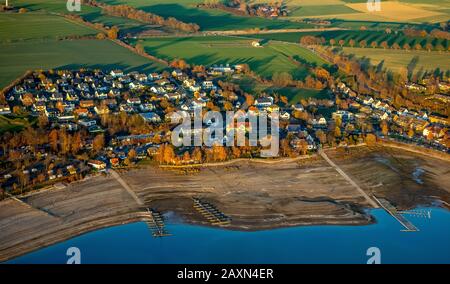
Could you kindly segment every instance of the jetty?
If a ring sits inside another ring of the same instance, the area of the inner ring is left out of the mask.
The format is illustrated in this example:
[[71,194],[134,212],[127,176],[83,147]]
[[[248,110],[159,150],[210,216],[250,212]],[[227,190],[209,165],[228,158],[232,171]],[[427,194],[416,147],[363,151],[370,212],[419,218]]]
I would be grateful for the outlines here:
[[374,196],[373,196],[375,200],[379,203],[381,207],[385,210],[399,222],[405,229],[400,231],[409,232],[417,232],[420,230],[419,229],[402,215],[402,211],[400,211],[386,199],[382,198],[378,198]]
[[209,221],[212,225],[225,226],[230,225],[231,219],[231,218],[227,216],[213,205],[210,203],[205,201],[198,198],[193,198],[193,203],[194,201],[193,207]]
[[169,234],[165,228],[164,219],[161,213],[153,209],[146,208],[149,215],[149,220],[148,218],[147,224],[151,231],[153,237],[160,237],[169,236],[172,234]]

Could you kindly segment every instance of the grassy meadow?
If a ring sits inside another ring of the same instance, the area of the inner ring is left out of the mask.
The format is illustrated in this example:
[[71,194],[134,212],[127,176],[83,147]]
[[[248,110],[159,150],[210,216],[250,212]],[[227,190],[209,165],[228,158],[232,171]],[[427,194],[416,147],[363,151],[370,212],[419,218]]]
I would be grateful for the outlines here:
[[55,39],[72,35],[76,35],[80,36],[85,35],[95,35],[97,31],[88,27],[70,22],[64,18],[51,15],[41,14],[5,14],[0,14],[0,42],[11,41],[37,39],[35,38],[46,39]]
[[188,63],[193,64],[211,65],[216,64],[233,64],[248,63],[252,70],[263,76],[270,77],[275,73],[282,72],[288,72],[298,79],[304,78],[307,74],[307,70],[303,67],[298,65],[289,58],[295,55],[305,58],[308,61],[313,62],[319,65],[325,64],[325,61],[308,50],[297,45],[286,43],[274,43],[270,42],[260,47],[256,48],[251,45],[252,40],[232,37],[209,36],[205,37],[174,37],[152,38],[136,41],[135,44],[141,44],[148,53],[163,59],[171,60],[177,58],[185,59]]
[[44,69],[63,69],[98,68],[109,70],[116,68],[120,68],[126,71],[138,70],[145,71],[150,71],[163,68],[154,62],[135,54],[124,48],[106,40],[102,41],[98,40],[73,40],[69,41],[47,41],[21,42],[9,44],[0,44],[0,83],[0,87],[4,87],[10,82],[22,74],[27,70]]
[[284,88],[270,86],[265,84],[262,84],[256,81],[252,78],[244,76],[244,77],[237,79],[233,79],[234,83],[239,85],[241,89],[248,93],[253,94],[260,94],[264,93],[269,94],[276,94],[288,97],[289,104],[295,104],[300,102],[300,100],[305,99],[312,97],[319,99],[329,99],[330,96],[327,90],[319,90],[309,89],[290,87],[282,87]]
[[449,54],[445,52],[441,53],[434,51],[430,52],[424,51],[416,51],[390,50],[364,48],[342,48],[346,54],[353,54],[358,57],[363,58],[361,57],[369,58],[372,64],[378,64],[383,61],[385,67],[394,71],[399,71],[412,63],[410,62],[416,61],[413,72],[424,71],[433,71],[438,68],[442,71],[450,70],[450,65]]
[[24,128],[28,127],[35,123],[36,121],[35,119],[31,119],[25,118],[18,117],[12,118],[9,117],[4,115],[0,115],[0,134],[2,134],[6,132],[14,132],[19,131]]
[[154,62],[135,54],[124,48],[108,40],[58,40],[57,38],[74,35],[95,35],[97,31],[67,20],[61,16],[38,13],[30,13],[28,14],[0,14],[0,88],[5,86],[27,70],[44,69],[55,69],[102,68],[106,69],[121,68],[125,70],[153,70],[163,68]]
[[[86,20],[95,23],[101,23],[107,26],[117,26],[121,32],[125,34],[128,33],[138,32],[146,29],[149,26],[134,20],[119,17],[115,17],[102,14],[101,10],[102,9],[85,5],[81,5],[81,12],[72,12],[75,14],[82,16]],[[68,14],[65,1],[57,0],[24,0],[14,5],[25,8],[31,12],[36,13],[49,13]]]

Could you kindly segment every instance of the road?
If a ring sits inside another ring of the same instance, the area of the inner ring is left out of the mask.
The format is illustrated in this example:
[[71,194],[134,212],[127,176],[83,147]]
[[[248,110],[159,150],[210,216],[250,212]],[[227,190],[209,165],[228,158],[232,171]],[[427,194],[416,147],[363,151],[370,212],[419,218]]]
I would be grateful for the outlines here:
[[347,29],[335,27],[330,27],[332,28],[311,28],[289,29],[274,29],[254,31],[248,29],[246,30],[235,30],[213,31],[206,31],[200,32],[204,35],[241,35],[258,34],[262,34],[285,33],[291,33],[295,32],[299,33],[304,32],[315,32],[334,31],[347,30]]
[[330,166],[331,166],[346,180],[354,187],[356,188],[372,207],[376,208],[380,208],[379,207],[378,203],[373,200],[356,182],[352,179],[337,165],[332,161],[331,160],[322,149],[319,149],[318,154],[326,161],[327,161]]

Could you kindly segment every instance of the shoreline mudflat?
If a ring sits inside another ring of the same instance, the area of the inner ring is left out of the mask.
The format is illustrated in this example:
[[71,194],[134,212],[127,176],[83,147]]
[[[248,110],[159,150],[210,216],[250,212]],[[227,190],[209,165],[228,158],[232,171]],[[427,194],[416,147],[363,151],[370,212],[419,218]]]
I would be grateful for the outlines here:
[[[192,197],[198,197],[210,202],[233,220],[227,229],[249,231],[272,229],[282,227],[316,225],[366,225],[374,222],[373,218],[365,213],[363,209],[371,207],[365,198],[355,188],[324,160],[316,156],[309,159],[284,160],[279,162],[261,163],[242,161],[200,168],[199,172],[187,175],[166,168],[148,167],[121,172],[119,177],[114,175],[93,177],[60,189],[47,190],[20,197],[19,200],[9,199],[0,202],[0,262],[4,261],[49,245],[98,229],[131,222],[144,221],[149,217],[144,208],[154,208],[164,213],[171,212],[185,223],[213,226],[193,208]],[[450,200],[450,178],[448,174],[450,162],[390,147],[369,148],[365,147],[353,147],[346,151],[333,149],[325,151],[329,158],[335,163],[368,194],[387,198],[401,209],[430,204],[437,198],[449,204]],[[415,174],[417,167],[425,171],[420,175]]]

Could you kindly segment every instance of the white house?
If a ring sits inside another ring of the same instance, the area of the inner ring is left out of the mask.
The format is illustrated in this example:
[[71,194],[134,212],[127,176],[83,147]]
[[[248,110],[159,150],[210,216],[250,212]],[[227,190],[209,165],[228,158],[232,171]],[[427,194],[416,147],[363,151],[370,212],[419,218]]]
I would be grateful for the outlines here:
[[120,77],[124,75],[123,71],[116,69],[117,70],[112,70],[110,73],[111,76],[116,77]]

